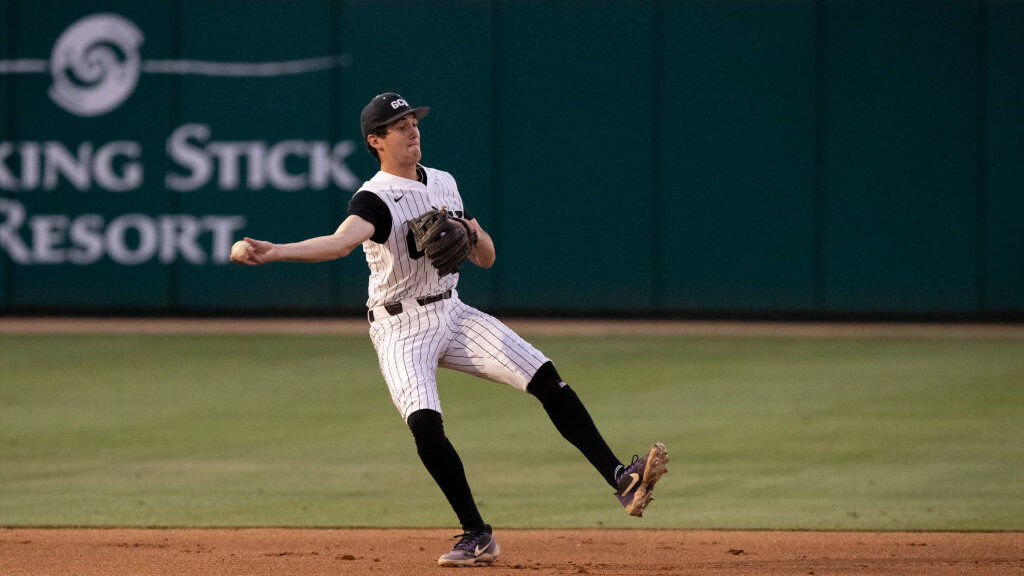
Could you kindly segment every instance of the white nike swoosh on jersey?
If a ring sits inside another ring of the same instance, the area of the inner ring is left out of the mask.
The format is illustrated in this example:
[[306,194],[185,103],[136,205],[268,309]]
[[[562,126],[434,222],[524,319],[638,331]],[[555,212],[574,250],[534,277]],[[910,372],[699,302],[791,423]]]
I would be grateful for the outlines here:
[[626,494],[631,491],[636,484],[640,479],[639,475],[636,473],[631,473],[632,480],[630,485],[621,493]]

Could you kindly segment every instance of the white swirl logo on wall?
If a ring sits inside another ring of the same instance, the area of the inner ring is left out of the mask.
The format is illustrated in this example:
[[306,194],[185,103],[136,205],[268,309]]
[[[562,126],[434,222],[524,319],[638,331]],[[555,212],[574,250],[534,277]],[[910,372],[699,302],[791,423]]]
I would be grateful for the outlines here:
[[53,81],[48,93],[52,101],[65,110],[78,116],[89,117],[104,115],[116,109],[132,95],[142,74],[159,74],[246,77],[270,77],[309,73],[349,65],[351,58],[347,55],[319,57],[297,60],[252,63],[238,62],[216,62],[192,60],[142,60],[140,49],[144,42],[144,34],[133,22],[117,14],[101,13],[81,18],[68,27],[59,37],[54,46],[49,60],[31,59],[0,60],[0,74],[28,74],[49,72]]
[[110,14],[98,14],[81,19],[65,30],[58,39],[51,54],[50,71],[54,82],[48,93],[53,101],[68,111],[81,116],[95,116],[104,114],[116,108],[132,94],[138,81],[141,61],[139,49],[143,41],[143,34],[134,24],[121,16]]

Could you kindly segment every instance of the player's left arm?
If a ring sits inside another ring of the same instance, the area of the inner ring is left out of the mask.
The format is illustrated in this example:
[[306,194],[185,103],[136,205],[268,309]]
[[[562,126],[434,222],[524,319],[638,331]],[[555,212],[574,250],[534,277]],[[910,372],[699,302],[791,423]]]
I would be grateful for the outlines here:
[[488,233],[483,229],[475,218],[467,220],[463,219],[477,234],[477,242],[474,248],[468,256],[469,261],[482,268],[489,268],[494,264],[496,257],[495,247],[492,239]]

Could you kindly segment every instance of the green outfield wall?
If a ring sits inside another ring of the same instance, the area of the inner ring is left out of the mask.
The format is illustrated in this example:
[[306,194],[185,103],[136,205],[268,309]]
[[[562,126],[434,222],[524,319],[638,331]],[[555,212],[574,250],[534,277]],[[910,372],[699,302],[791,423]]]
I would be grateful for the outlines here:
[[466,271],[459,287],[466,300],[499,313],[774,315],[888,314],[1008,318],[1024,316],[1024,1],[661,1],[541,0],[389,1],[116,1],[0,0],[0,313],[113,311],[170,313],[359,312],[366,299],[366,267],[360,253],[334,263],[240,268],[227,262],[228,246],[244,235],[284,242],[332,232],[345,215],[348,198],[377,168],[359,142],[358,111],[377,92],[393,90],[433,110],[423,122],[424,163],[454,173],[468,207],[496,239],[499,257],[494,269]]

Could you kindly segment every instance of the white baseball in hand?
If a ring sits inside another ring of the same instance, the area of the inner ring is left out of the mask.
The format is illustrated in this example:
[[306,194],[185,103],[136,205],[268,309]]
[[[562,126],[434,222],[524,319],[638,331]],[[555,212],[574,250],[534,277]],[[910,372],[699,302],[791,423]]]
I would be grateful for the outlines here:
[[247,254],[253,247],[245,240],[241,240],[234,243],[231,248],[230,258],[234,261],[245,261]]

